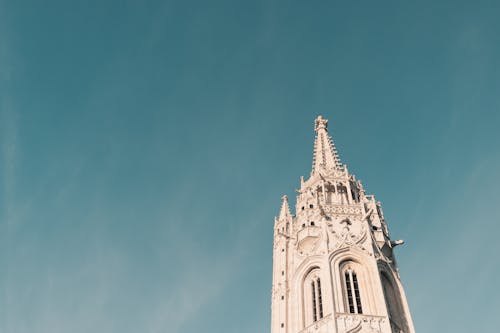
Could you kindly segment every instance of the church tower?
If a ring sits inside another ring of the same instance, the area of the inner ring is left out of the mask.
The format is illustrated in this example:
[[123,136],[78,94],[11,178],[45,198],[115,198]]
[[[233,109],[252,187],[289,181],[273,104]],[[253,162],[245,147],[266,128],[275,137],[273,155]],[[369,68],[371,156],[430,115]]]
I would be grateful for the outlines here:
[[315,121],[315,138],[312,170],[308,180],[302,178],[296,201],[295,215],[292,215],[287,197],[283,195],[280,213],[274,224],[273,269],[271,333],[345,333],[350,332],[411,333],[415,332],[393,251],[394,247],[404,242],[391,240],[380,202],[376,201],[374,196],[366,194],[361,182],[355,178],[341,162],[327,128],[328,121],[320,116]]

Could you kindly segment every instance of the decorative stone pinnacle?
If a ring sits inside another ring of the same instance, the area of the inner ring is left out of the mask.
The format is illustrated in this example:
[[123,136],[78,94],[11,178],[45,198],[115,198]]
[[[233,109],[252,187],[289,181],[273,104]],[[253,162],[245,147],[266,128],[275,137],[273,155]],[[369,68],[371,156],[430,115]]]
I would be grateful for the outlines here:
[[280,212],[279,219],[281,221],[285,221],[290,222],[291,216],[290,207],[289,209],[288,199],[286,195],[283,195],[282,198],[282,204]]
[[319,129],[326,129],[328,124],[328,120],[323,118],[320,114],[315,120],[315,130],[317,133]]
[[332,139],[328,134],[327,125],[328,127],[328,120],[319,115],[315,120],[315,124],[314,128],[316,135],[314,146],[312,174],[316,174],[323,170],[324,171],[328,171],[334,169],[341,170],[342,166],[339,157]]

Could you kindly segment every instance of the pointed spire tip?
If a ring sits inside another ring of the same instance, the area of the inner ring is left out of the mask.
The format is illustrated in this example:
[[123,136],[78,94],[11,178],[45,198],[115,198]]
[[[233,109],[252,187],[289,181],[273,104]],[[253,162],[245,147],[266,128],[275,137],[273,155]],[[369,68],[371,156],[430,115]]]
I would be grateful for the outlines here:
[[336,149],[333,141],[331,137],[329,136],[327,128],[328,126],[328,120],[319,115],[315,120],[315,124],[314,128],[316,135],[314,145],[312,175],[322,170],[336,169],[341,170],[341,162]]
[[318,130],[323,129],[327,129],[328,124],[328,120],[322,117],[322,115],[319,115],[315,120],[315,131],[318,132]]
[[288,220],[291,216],[291,214],[288,202],[288,197],[285,195],[283,195],[282,198],[282,203],[279,216],[279,220]]

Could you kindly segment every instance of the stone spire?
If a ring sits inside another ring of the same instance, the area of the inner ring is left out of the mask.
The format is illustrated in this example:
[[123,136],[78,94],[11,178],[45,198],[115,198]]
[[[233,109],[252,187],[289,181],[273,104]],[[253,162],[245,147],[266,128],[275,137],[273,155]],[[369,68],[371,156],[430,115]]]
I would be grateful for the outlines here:
[[271,303],[271,333],[344,333],[348,332],[415,333],[408,304],[400,278],[393,248],[403,243],[390,238],[380,204],[373,195],[366,196],[362,186],[340,161],[327,131],[327,120],[319,116],[315,122],[315,141],[312,177],[306,181],[302,178],[292,216],[287,196],[283,196],[279,217],[275,217],[273,229],[273,263]]
[[328,124],[328,120],[324,119],[321,115],[316,118],[315,123],[315,129],[316,135],[314,144],[314,148],[313,163],[311,175],[316,174],[321,171],[326,171],[334,169],[340,170],[342,166],[340,159],[338,155],[334,144],[331,138],[328,134],[327,126]]
[[288,199],[286,195],[285,194],[282,198],[282,204],[279,217],[278,220],[281,221],[291,222],[292,218],[288,202]]

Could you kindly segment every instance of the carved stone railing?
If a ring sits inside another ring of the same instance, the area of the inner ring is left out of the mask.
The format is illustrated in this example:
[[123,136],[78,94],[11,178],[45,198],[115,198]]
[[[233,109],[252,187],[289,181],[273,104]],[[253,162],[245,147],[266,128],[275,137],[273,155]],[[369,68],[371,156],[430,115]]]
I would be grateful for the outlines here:
[[[336,320],[336,325],[339,333],[353,333],[357,332],[361,333],[364,332],[377,333],[386,332],[389,328],[386,317],[369,315],[347,314],[338,314],[335,316]],[[332,315],[328,315],[323,318],[309,325],[298,332],[299,333],[330,333],[335,331],[334,323],[331,319]]]
[[357,216],[361,216],[363,213],[363,208],[362,204],[358,203],[354,203],[350,204],[331,204],[323,205],[322,208],[325,212],[328,215]]
[[384,330],[387,326],[387,321],[386,317],[370,315],[358,314],[337,314],[336,317],[337,325],[339,333],[370,332],[385,332]]

